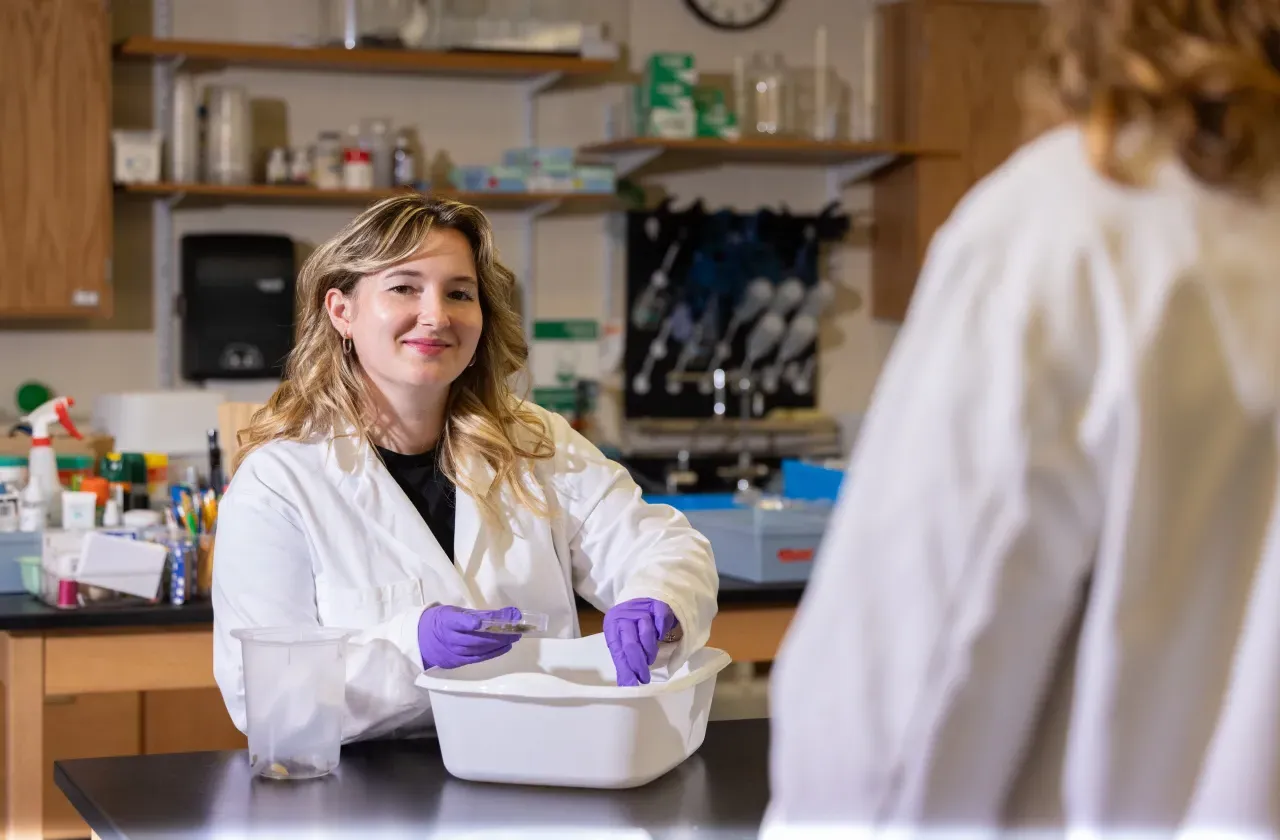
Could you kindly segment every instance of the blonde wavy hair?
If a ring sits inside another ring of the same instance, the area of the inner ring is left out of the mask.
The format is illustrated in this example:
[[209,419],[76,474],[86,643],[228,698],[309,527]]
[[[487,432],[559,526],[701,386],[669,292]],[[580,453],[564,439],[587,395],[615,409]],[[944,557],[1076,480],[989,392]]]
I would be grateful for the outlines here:
[[1148,126],[1154,144],[1175,155],[1196,178],[1208,186],[1254,197],[1280,168],[1280,3],[1276,0],[1051,0],[1043,57],[1029,78],[1029,114],[1040,128],[1069,119],[1082,125],[1093,164],[1100,172],[1122,183],[1136,183],[1121,148],[1121,132],[1130,125]]
[[[240,432],[236,467],[255,450],[273,440],[303,441],[345,435],[353,426],[358,437],[371,443],[375,425],[375,405],[356,353],[344,353],[342,338],[331,323],[324,301],[330,288],[352,296],[361,279],[413,258],[420,252],[431,230],[443,228],[460,232],[471,246],[476,267],[483,324],[475,361],[451,385],[439,449],[441,471],[479,503],[483,512],[497,515],[493,497],[506,486],[520,503],[545,516],[545,504],[530,491],[524,479],[532,461],[553,457],[556,448],[541,418],[521,400],[513,399],[507,381],[525,365],[529,351],[516,305],[516,276],[498,260],[490,223],[478,209],[456,201],[408,193],[375,203],[309,256],[300,271],[297,286],[298,325],[294,346],[286,362],[284,379],[264,407],[255,413],[248,428]],[[466,454],[478,455],[493,471],[496,478],[483,496],[460,472],[459,465]]]

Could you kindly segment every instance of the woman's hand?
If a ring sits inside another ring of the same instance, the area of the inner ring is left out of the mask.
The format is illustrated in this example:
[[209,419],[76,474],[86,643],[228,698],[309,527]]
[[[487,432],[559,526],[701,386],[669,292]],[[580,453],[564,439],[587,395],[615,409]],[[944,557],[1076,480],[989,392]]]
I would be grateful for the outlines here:
[[606,612],[603,622],[603,632],[617,672],[617,685],[622,686],[647,685],[650,681],[650,667],[656,660],[659,643],[677,628],[678,622],[672,610],[665,602],[643,598],[617,604]]
[[492,659],[509,651],[514,643],[521,638],[519,634],[498,634],[479,631],[481,619],[493,618],[514,622],[522,618],[521,611],[513,606],[497,610],[471,610],[449,605],[440,605],[426,609],[418,621],[418,637],[420,653],[424,668],[438,667],[448,669]]

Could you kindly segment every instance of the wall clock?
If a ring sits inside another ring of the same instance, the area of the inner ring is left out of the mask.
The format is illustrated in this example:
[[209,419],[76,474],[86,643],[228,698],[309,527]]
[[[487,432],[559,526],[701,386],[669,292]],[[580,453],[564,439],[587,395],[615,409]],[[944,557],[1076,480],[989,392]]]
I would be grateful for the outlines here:
[[703,22],[718,29],[736,31],[746,30],[759,26],[774,16],[783,4],[784,0],[685,0],[686,6]]

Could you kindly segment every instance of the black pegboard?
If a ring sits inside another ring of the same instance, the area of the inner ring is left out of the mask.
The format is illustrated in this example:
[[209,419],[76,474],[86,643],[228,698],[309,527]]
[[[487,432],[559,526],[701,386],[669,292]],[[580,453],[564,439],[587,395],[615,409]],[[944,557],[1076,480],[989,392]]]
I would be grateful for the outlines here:
[[[684,382],[677,394],[668,391],[668,373],[676,369],[682,352],[702,324],[703,340],[692,344],[700,349],[688,361],[687,372],[706,374],[717,342],[705,340],[708,332],[721,339],[751,280],[763,277],[775,288],[793,276],[809,291],[819,282],[824,248],[846,236],[850,220],[832,204],[816,215],[793,215],[784,208],[746,213],[725,210],[707,211],[700,202],[678,212],[668,202],[653,210],[628,212],[626,235],[626,284],[627,322],[624,354],[625,384],[624,414],[629,418],[704,418],[712,415],[714,395],[704,390],[706,383]],[[809,365],[811,389],[797,393],[784,376],[773,393],[761,393],[754,399],[753,416],[761,416],[776,408],[804,408],[816,405],[816,341],[795,359],[796,365]],[[742,322],[729,345],[731,353],[718,365],[732,376],[742,365],[748,335],[764,313]],[[664,357],[649,360],[651,345],[664,333],[663,322],[681,307],[688,316],[670,320]],[[740,396],[731,388],[726,412],[735,418],[740,412]],[[654,291],[651,278],[661,269],[668,279],[664,288]],[[647,372],[648,393],[638,393],[635,380]],[[776,350],[754,367],[757,372],[774,361]]]

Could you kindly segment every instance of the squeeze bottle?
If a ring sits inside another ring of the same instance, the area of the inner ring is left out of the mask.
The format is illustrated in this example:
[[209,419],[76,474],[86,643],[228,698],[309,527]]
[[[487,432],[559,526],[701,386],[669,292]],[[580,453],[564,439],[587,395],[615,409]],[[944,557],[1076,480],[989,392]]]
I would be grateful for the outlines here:
[[61,495],[63,490],[58,477],[56,455],[52,446],[48,428],[55,422],[60,423],[72,437],[78,440],[84,439],[69,417],[68,408],[75,404],[71,397],[57,397],[40,405],[22,419],[31,425],[32,433],[32,443],[28,462],[29,484],[37,484],[46,507],[45,527],[57,527],[61,520]]

